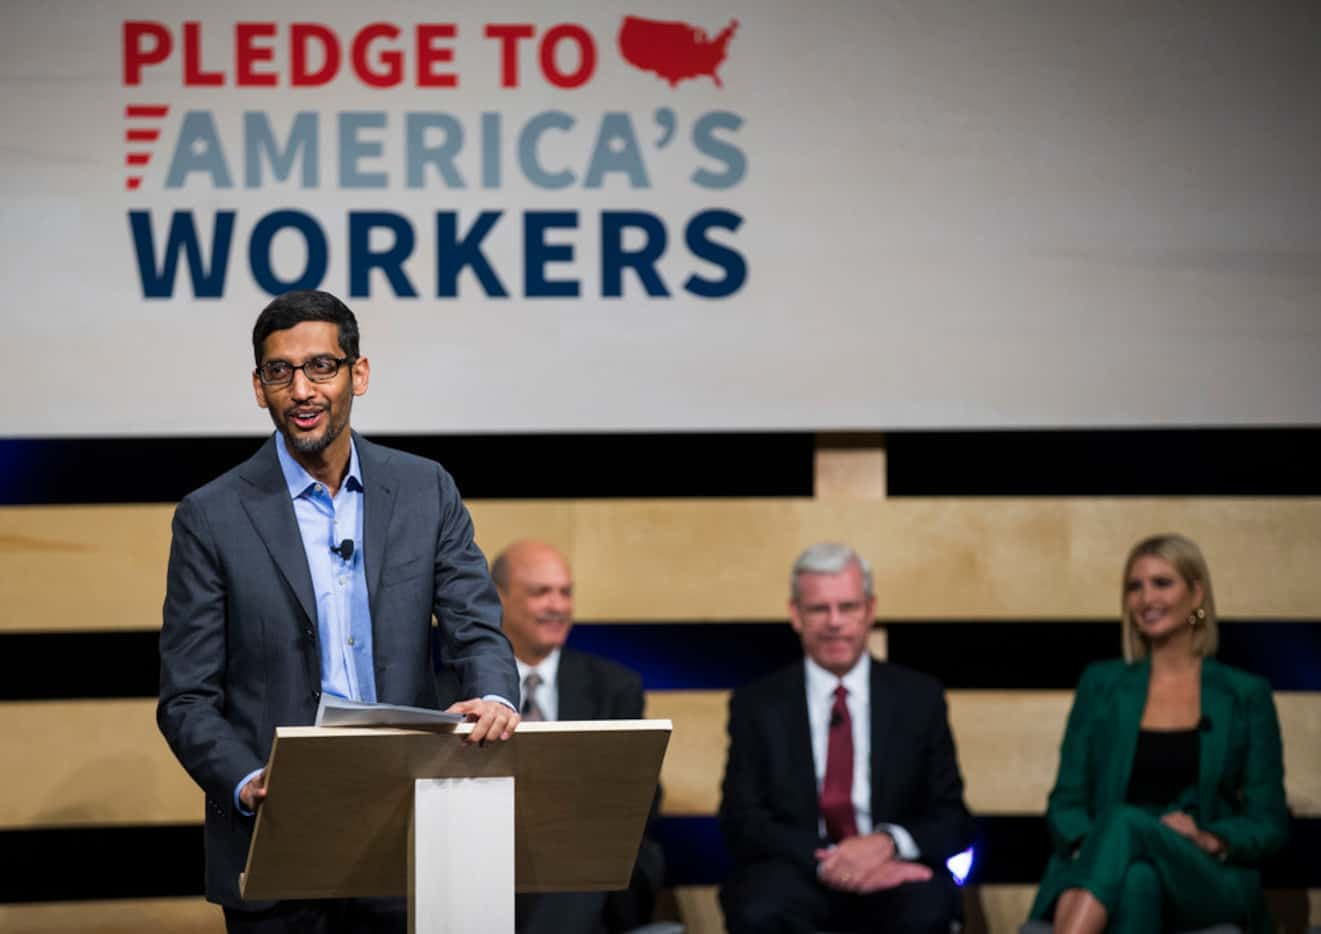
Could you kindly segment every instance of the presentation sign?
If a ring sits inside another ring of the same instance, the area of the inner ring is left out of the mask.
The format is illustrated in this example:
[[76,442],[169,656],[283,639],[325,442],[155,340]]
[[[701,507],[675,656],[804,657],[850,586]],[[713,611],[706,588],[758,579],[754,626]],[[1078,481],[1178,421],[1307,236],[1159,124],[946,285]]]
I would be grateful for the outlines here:
[[1250,4],[1120,10],[1101,2],[1051,11],[1029,3],[920,2],[540,3],[54,3],[3,5],[3,295],[17,386],[0,405],[0,436],[230,434],[264,429],[250,389],[250,324],[269,299],[291,289],[326,288],[356,310],[373,373],[354,423],[376,432],[934,428],[1210,424],[1306,424],[1321,421],[1321,116],[1304,88],[1321,86],[1315,36],[1281,10],[1262,23]]

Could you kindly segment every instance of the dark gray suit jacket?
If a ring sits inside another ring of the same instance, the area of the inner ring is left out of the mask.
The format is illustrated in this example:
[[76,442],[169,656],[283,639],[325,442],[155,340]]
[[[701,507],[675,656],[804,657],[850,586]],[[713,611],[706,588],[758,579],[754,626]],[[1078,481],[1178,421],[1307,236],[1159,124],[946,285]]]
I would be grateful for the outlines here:
[[[659,843],[644,833],[629,889],[608,893],[562,893],[516,896],[519,934],[539,934],[544,931],[559,934],[629,931],[650,921],[659,889],[664,882],[664,858]],[[558,720],[594,720],[641,719],[645,710],[642,679],[632,670],[599,656],[563,648],[557,674]],[[449,703],[461,694],[456,672],[447,668],[437,676],[442,705]],[[656,818],[658,806],[654,806],[649,830]]]
[[[174,515],[160,645],[161,671],[157,723],[176,756],[205,793],[206,891],[209,900],[236,907],[262,907],[239,899],[238,877],[244,866],[254,820],[233,809],[233,791],[242,777],[266,764],[277,726],[312,724],[321,695],[319,636],[313,587],[300,532],[272,437],[252,458],[184,498]],[[355,434],[365,492],[363,550],[373,632],[373,661],[379,702],[437,708],[431,649],[433,611],[439,622],[444,658],[459,676],[464,698],[492,694],[517,699],[518,679],[511,649],[500,628],[500,605],[483,556],[473,541],[473,525],[451,478],[437,463],[367,442]]]

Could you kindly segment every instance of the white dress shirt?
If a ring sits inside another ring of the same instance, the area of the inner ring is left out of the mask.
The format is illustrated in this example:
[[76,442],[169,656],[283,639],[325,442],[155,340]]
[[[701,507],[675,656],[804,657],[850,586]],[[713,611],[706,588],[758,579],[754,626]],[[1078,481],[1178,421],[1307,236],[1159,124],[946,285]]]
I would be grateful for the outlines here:
[[[920,855],[920,850],[907,830],[900,825],[881,822],[874,825],[871,812],[870,743],[870,658],[865,652],[854,667],[841,678],[826,670],[807,657],[804,658],[808,716],[810,725],[814,769],[819,797],[826,769],[829,727],[837,686],[842,682],[848,692],[846,702],[851,720],[854,752],[852,796],[858,833],[864,835],[883,830],[893,838],[898,856],[906,860],[916,860]],[[826,836],[824,820],[819,818],[819,834]]]
[[[535,691],[533,699],[541,711],[546,721],[556,721],[558,717],[558,698],[557,683],[558,665],[561,653],[560,648],[555,648],[539,665],[533,666],[515,658],[520,681],[520,691],[525,690],[526,679],[529,672],[536,671],[542,680]],[[519,708],[526,701],[526,697],[522,697]]]

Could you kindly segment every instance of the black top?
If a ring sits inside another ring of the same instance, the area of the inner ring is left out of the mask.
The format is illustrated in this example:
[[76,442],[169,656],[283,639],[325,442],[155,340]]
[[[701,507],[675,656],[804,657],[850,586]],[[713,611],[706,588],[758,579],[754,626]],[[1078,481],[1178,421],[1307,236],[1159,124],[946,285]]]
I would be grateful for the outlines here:
[[1126,797],[1128,803],[1138,805],[1166,806],[1173,802],[1188,788],[1197,784],[1200,746],[1200,731],[1196,728],[1181,730],[1140,730]]

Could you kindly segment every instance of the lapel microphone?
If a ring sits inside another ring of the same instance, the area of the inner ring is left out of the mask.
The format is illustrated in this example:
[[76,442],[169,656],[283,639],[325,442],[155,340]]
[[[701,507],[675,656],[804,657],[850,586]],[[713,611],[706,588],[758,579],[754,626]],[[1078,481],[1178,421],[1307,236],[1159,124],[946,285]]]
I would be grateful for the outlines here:
[[355,548],[353,539],[346,538],[337,546],[331,546],[331,551],[340,556],[343,560],[348,561],[352,558]]

